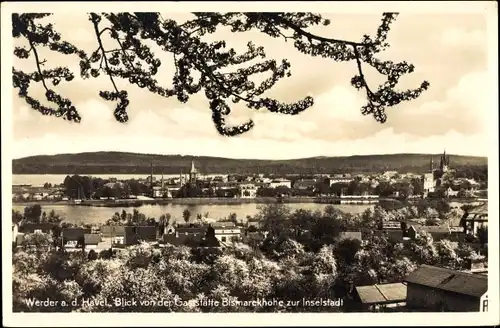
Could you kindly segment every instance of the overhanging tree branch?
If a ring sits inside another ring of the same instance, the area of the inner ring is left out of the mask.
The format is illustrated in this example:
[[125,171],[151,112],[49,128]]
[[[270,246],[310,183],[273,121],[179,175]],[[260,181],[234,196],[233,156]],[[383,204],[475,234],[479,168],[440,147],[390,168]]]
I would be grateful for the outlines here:
[[[162,18],[159,13],[91,13],[90,17],[99,46],[89,59],[82,50],[64,41],[60,41],[60,36],[51,25],[34,24],[37,20],[49,14],[13,14],[13,36],[27,38],[30,42],[31,49],[16,47],[13,53],[20,58],[28,58],[33,52],[37,64],[38,74],[27,74],[13,68],[13,82],[19,93],[32,107],[43,114],[60,116],[64,114],[67,119],[79,122],[80,118],[76,110],[67,99],[63,99],[47,87],[44,79],[51,78],[57,84],[62,75],[68,82],[74,77],[68,67],[42,71],[36,48],[37,43],[64,54],[77,54],[80,58],[80,74],[82,78],[97,77],[101,69],[109,76],[114,91],[100,91],[100,96],[105,99],[118,102],[115,112],[116,119],[121,122],[127,121],[128,93],[124,90],[118,91],[115,79],[120,78],[164,97],[176,96],[180,102],[188,102],[190,95],[203,91],[209,101],[213,121],[220,134],[230,136],[244,133],[253,127],[252,121],[231,127],[226,126],[224,117],[231,113],[228,101],[245,103],[248,108],[256,110],[263,109],[273,112],[295,116],[313,105],[313,100],[310,96],[289,105],[263,95],[281,79],[291,76],[290,65],[285,59],[279,65],[273,60],[255,61],[266,57],[264,49],[249,43],[247,52],[239,54],[232,48],[228,49],[225,40],[208,43],[201,39],[202,35],[214,33],[221,27],[229,27],[233,33],[255,30],[275,38],[292,39],[297,50],[311,56],[320,56],[336,61],[356,61],[358,74],[351,79],[351,84],[358,89],[365,89],[367,104],[360,109],[362,114],[372,114],[378,122],[386,122],[385,108],[417,98],[430,85],[425,81],[416,89],[396,92],[395,88],[401,76],[413,72],[414,66],[405,62],[397,63],[377,59],[375,55],[387,48],[386,37],[396,13],[384,13],[379,27],[373,37],[364,35],[361,41],[345,40],[321,36],[309,32],[306,28],[318,25],[329,25],[329,21],[315,13],[192,13],[197,17],[180,25],[174,21]],[[155,77],[162,63],[154,54],[151,47],[145,44],[146,40],[153,41],[161,51],[173,53],[176,72],[173,79],[173,88],[161,87]],[[30,81],[42,82],[47,92],[47,99],[59,105],[58,109],[46,108],[27,94]],[[371,66],[388,79],[376,90],[370,89],[363,71],[363,63]],[[109,32],[112,39],[117,41],[120,49],[108,50],[104,49],[101,37],[104,32]],[[251,75],[270,73],[271,76],[258,85],[251,81]],[[293,36],[286,36],[285,30],[293,30]],[[200,73],[200,78],[195,82],[194,72]],[[93,64],[101,61],[99,68],[93,68]],[[27,26],[33,26],[34,31],[28,32]],[[101,23],[106,23],[105,28],[99,29]],[[238,69],[231,68],[238,64]]]

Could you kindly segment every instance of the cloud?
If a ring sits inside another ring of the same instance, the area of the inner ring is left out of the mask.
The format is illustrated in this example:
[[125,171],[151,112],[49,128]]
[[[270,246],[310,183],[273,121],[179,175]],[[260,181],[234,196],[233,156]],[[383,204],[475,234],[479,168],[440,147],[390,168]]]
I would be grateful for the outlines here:
[[359,92],[352,87],[338,86],[334,86],[331,90],[316,97],[314,106],[321,110],[321,112],[325,114],[325,116],[331,119],[337,119],[351,121],[358,121],[364,118],[360,114],[360,109],[366,102],[366,98],[363,98],[361,91]]
[[444,30],[440,35],[440,39],[443,44],[448,46],[461,47],[484,47],[487,43],[487,37],[485,31],[478,29],[468,30],[461,28],[457,27],[453,27]]
[[[454,146],[459,153],[484,152],[484,125],[489,119],[489,89],[485,87],[486,66],[484,18],[480,15],[409,15],[400,16],[390,34],[391,52],[382,58],[396,61],[407,60],[415,64],[417,70],[402,81],[400,88],[413,87],[424,79],[431,81],[431,89],[416,100],[403,103],[387,110],[388,122],[379,125],[371,116],[362,116],[359,109],[367,102],[364,93],[351,87],[349,81],[356,72],[356,62],[339,63],[327,58],[312,57],[301,53],[291,43],[280,42],[261,33],[220,33],[211,37],[228,40],[228,47],[240,48],[250,40],[266,49],[269,58],[287,58],[292,65],[292,77],[282,80],[266,95],[284,102],[293,102],[309,94],[315,97],[315,105],[299,115],[290,116],[250,110],[241,105],[236,105],[227,120],[228,124],[237,124],[253,119],[257,125],[246,135],[230,138],[220,136],[214,127],[210,111],[203,93],[192,97],[187,104],[180,104],[175,97],[166,99],[117,79],[117,88],[129,91],[129,123],[120,124],[112,117],[116,103],[103,101],[98,95],[98,91],[113,88],[105,75],[90,81],[77,78],[70,83],[62,83],[55,89],[74,102],[83,119],[81,124],[73,124],[51,117],[45,117],[30,109],[16,95],[14,103],[14,150],[19,157],[33,154],[112,150],[158,153],[202,154],[212,156],[256,158],[280,158],[389,152],[436,152],[445,147],[451,151]],[[332,26],[323,28],[318,33],[327,36],[352,39],[373,31],[379,22],[380,16],[332,15]],[[97,47],[86,15],[58,15],[57,29],[87,51],[92,51]],[[157,78],[162,85],[169,86],[174,69],[168,55],[154,49],[161,57],[163,64]],[[56,57],[47,48],[40,55],[54,65],[64,65],[71,62],[72,69],[78,69],[78,57],[61,55]],[[30,93],[40,99],[44,98],[44,90],[34,85]],[[35,70],[33,61],[23,61],[24,69]],[[378,81],[369,79],[374,89]],[[461,23],[460,28],[454,27],[458,19]],[[354,19],[360,22],[352,25]]]
[[491,107],[491,97],[489,85],[490,75],[487,71],[479,71],[466,74],[461,77],[457,83],[446,91],[444,100],[440,101],[433,100],[425,103],[416,109],[412,110],[413,114],[438,115],[468,115],[475,116],[480,119],[488,120]]

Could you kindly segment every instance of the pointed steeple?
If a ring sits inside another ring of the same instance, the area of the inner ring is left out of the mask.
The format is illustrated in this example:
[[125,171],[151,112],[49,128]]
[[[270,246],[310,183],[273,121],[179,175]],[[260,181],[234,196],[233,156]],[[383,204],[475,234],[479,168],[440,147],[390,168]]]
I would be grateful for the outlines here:
[[191,163],[191,168],[190,173],[197,173],[197,171],[194,164],[194,163],[193,159]]

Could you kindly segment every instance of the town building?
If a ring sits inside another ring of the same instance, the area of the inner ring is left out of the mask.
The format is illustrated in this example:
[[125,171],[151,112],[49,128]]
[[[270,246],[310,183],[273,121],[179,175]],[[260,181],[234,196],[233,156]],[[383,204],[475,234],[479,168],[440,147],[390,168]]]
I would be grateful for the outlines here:
[[195,166],[194,161],[192,161],[191,164],[191,168],[189,174],[189,183],[193,184],[192,185],[196,184],[198,176],[198,172]]
[[215,237],[220,242],[225,242],[236,241],[240,239],[241,235],[241,228],[237,226],[232,222],[214,222],[209,225],[214,229]]
[[330,187],[335,184],[348,184],[355,179],[350,176],[339,175],[341,176],[334,175],[336,176],[331,177],[327,179],[328,182]]
[[206,237],[207,227],[205,226],[188,225],[190,226],[180,226],[176,227],[174,231],[171,230],[162,236],[162,244],[182,245],[200,244]]
[[316,188],[317,180],[315,179],[301,179],[294,182],[293,186],[294,189],[305,190],[313,190]]
[[100,235],[99,234],[91,233],[89,234],[84,234],[84,243],[85,249],[97,249],[98,244],[100,243],[102,239]]
[[356,292],[355,294],[355,298],[359,303],[361,312],[368,311],[370,312],[379,311],[384,308],[390,308],[395,309],[405,307],[406,303],[407,288],[405,284],[401,283],[390,283],[388,284],[379,284],[355,287]]
[[409,309],[421,311],[444,312],[488,312],[488,281],[487,276],[476,274],[466,273],[459,271],[427,265],[422,265],[416,270],[410,273],[404,280],[407,286],[406,304]]
[[125,231],[124,226],[116,225],[104,225],[100,227],[100,233],[102,237],[109,237],[113,238],[118,237],[123,237],[125,233]]
[[281,179],[275,179],[270,182],[269,185],[270,188],[275,188],[282,187],[291,188],[291,181],[287,179],[283,179],[279,178]]
[[86,228],[76,227],[74,228],[64,228],[61,233],[62,240],[62,244],[65,249],[74,249],[84,247],[85,243],[85,234],[90,234],[92,229]]
[[424,233],[429,234],[432,238],[434,242],[438,242],[441,240],[449,240],[453,242],[465,242],[465,235],[462,230],[453,229],[447,226],[430,226],[414,225],[410,225],[407,230],[407,235],[411,240],[415,240],[419,238]]
[[155,226],[124,226],[124,232],[123,245],[127,246],[140,244],[138,243],[142,242],[157,242],[157,230]]
[[239,185],[239,193],[241,198],[255,198],[257,195],[257,188],[255,184],[249,183],[244,183]]
[[57,226],[56,224],[50,223],[25,223],[18,225],[17,230],[20,233],[34,233],[39,232],[52,234]]
[[[430,172],[426,173],[422,176],[423,187],[424,193],[424,197],[428,196],[430,193],[434,193],[437,188],[441,186],[443,182],[443,178],[449,170],[450,160],[449,156],[446,155],[446,151],[444,151],[440,158],[439,168],[435,168],[433,159],[431,156],[430,163]],[[453,189],[450,194],[453,195]]]
[[488,204],[486,203],[469,210],[464,214],[461,224],[464,228],[464,233],[473,235],[477,237],[478,230],[479,228],[488,226]]

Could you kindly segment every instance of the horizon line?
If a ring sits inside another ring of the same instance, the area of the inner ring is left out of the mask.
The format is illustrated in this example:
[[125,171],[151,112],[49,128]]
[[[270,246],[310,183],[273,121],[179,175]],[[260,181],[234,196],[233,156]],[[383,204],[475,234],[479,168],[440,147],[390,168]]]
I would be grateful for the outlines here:
[[[319,155],[313,156],[278,159],[262,158],[249,158],[227,157],[204,155],[182,154],[171,154],[149,153],[108,150],[101,150],[97,151],[90,151],[70,153],[42,154],[38,154],[16,158],[12,158],[12,160],[18,160],[40,156],[50,156],[73,155],[96,153],[122,153],[139,155],[158,156],[170,156],[193,157],[195,158],[200,157],[206,157],[223,159],[234,160],[248,160],[271,161],[283,161],[298,160],[322,158],[345,158],[350,157],[373,156],[396,155],[421,155],[438,156],[443,154],[445,150],[441,153],[423,153],[419,152],[397,153],[380,153],[362,154],[340,155],[329,156],[327,155]],[[475,157],[484,158],[488,158],[488,155],[468,155],[452,153],[447,153],[447,156]]]

